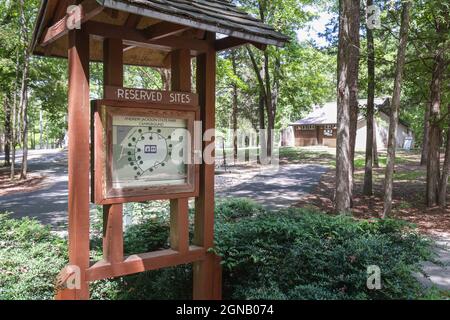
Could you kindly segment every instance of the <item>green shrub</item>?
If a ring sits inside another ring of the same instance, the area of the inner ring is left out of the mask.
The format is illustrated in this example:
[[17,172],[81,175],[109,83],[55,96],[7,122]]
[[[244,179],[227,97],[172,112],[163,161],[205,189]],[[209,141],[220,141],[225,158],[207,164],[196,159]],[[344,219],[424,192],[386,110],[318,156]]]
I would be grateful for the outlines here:
[[215,213],[217,218],[221,221],[232,222],[239,219],[247,217],[254,217],[259,215],[265,212],[262,206],[256,203],[252,200],[244,198],[234,198],[232,199],[222,200],[218,202]]
[[9,219],[7,215],[2,214],[0,217],[0,300],[25,300],[52,299],[54,295],[55,278],[65,265],[67,260],[67,243],[59,237],[51,234],[50,229],[42,226],[38,222],[28,219],[17,220]]
[[[419,297],[425,292],[412,273],[420,270],[420,262],[431,258],[430,243],[409,229],[404,223],[392,220],[359,222],[347,216],[339,216],[335,217],[298,209],[272,213],[265,213],[255,218],[245,218],[230,225],[221,223],[216,225],[216,252],[223,257],[226,297],[233,299],[264,299],[270,291],[274,297],[280,296],[289,299],[407,299]],[[367,290],[367,267],[371,265],[377,265],[381,268],[383,285],[381,290]]]
[[[308,210],[289,210],[278,212],[268,212],[250,201],[241,199],[218,202],[216,211],[216,252],[223,257],[224,275],[224,299],[385,299],[430,298],[438,295],[425,292],[411,273],[420,270],[419,261],[430,259],[430,243],[418,235],[405,223],[393,220],[377,221],[357,221],[347,216],[329,216]],[[67,262],[67,243],[38,223],[29,219],[17,220],[10,219],[5,215],[0,215],[0,299],[53,299],[54,279]],[[190,299],[192,295],[192,266],[186,265],[109,280],[97,281],[91,285],[92,299]],[[124,235],[125,254],[133,254],[166,248],[168,244],[169,226],[164,212],[161,216],[140,214],[140,224],[129,226]],[[370,292],[366,287],[368,265],[377,265],[381,268],[383,285],[382,290]],[[96,234],[91,244],[91,256],[101,257],[101,239]]]

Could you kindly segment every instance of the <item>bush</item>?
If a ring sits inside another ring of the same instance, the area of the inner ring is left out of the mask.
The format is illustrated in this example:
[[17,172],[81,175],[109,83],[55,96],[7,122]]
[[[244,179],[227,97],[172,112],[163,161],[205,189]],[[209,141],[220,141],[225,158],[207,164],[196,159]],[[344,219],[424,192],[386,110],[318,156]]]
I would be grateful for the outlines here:
[[[216,252],[223,257],[225,284],[225,295],[232,299],[260,299],[285,297],[287,299],[411,299],[420,297],[425,292],[412,273],[420,270],[420,262],[431,258],[430,243],[411,230],[405,223],[392,220],[368,221],[357,221],[347,216],[330,216],[314,212],[297,209],[293,209],[275,213],[265,213],[255,218],[246,218],[231,224],[217,223]],[[367,290],[367,266],[376,265],[381,268],[383,285],[381,290]]]
[[0,300],[23,300],[52,299],[54,295],[55,278],[65,265],[67,260],[67,243],[59,237],[52,235],[49,228],[45,228],[37,222],[29,219],[16,220],[10,219],[3,213],[0,217]]
[[[248,200],[235,199],[228,201],[219,202],[216,209],[216,252],[223,257],[224,275],[224,299],[408,299],[434,296],[426,293],[411,273],[420,270],[419,261],[431,259],[430,244],[411,229],[409,225],[395,220],[375,221],[357,221],[347,216],[327,216],[314,211],[295,209],[278,212],[268,212]],[[36,222],[28,219],[13,220],[2,214],[0,218],[0,299],[53,299],[54,279],[67,262],[67,243]],[[92,299],[190,299],[192,295],[192,267],[187,265],[92,283],[91,289]],[[167,247],[169,230],[167,219],[153,215],[140,218],[140,224],[127,228],[124,238],[125,251],[128,255]],[[369,291],[366,286],[368,265],[378,265],[382,272],[382,291]],[[91,250],[94,257],[101,257],[101,238],[92,239]]]

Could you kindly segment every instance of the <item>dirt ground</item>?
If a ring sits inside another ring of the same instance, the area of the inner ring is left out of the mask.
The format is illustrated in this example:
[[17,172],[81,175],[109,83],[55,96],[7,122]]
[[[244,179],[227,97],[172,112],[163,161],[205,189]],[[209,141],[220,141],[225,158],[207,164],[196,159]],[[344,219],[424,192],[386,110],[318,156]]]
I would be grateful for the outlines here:
[[[425,182],[426,174],[425,167],[420,167],[420,155],[412,153],[400,153],[395,171],[393,201],[393,210],[392,217],[408,221],[416,224],[421,231],[431,234],[446,234],[450,233],[450,205],[446,208],[427,208],[425,205]],[[373,218],[379,218],[383,210],[383,196],[384,168],[380,160],[381,168],[374,169],[374,196],[368,197],[363,195],[363,188],[364,172],[362,159],[357,160],[355,175],[355,185],[353,203],[353,215],[358,218],[368,219]],[[328,171],[322,178],[320,183],[312,193],[302,198],[296,206],[300,207],[311,206],[318,208],[329,213],[333,213],[333,202],[335,183],[335,168]],[[450,198],[448,202],[450,204]]]
[[11,180],[10,175],[10,171],[9,167],[0,167],[0,196],[3,196],[15,193],[25,193],[37,190],[43,188],[47,185],[46,180],[46,176],[39,173],[29,173],[26,180],[20,180],[20,174],[15,174],[15,180]]

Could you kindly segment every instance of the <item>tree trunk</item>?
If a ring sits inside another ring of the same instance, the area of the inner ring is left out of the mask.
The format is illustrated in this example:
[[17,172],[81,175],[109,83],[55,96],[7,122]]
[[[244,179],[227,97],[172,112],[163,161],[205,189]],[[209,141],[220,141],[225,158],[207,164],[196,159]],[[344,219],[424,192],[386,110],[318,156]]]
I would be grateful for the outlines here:
[[26,22],[25,18],[24,5],[24,0],[19,1],[20,6],[21,22],[21,37],[24,46],[23,53],[24,64],[22,76],[20,96],[20,100],[19,109],[21,113],[22,125],[22,144],[23,148],[22,155],[22,163],[21,170],[20,179],[23,180],[27,178],[28,165],[28,79],[30,59],[31,53],[29,49],[28,40],[28,31]]
[[[233,142],[233,155],[234,163],[236,163],[238,156],[238,138],[237,134],[238,126],[238,87],[236,82],[233,82],[232,87],[233,93],[232,110]],[[232,51],[231,56],[233,71],[234,74],[237,78],[237,67],[236,56],[234,51]]]
[[19,54],[17,51],[16,71],[16,75],[14,87],[13,91],[14,99],[13,97],[12,112],[11,110],[12,115],[12,119],[11,124],[12,128],[11,145],[11,155],[10,176],[11,180],[15,180],[15,173],[16,175],[15,168],[16,153],[17,139],[17,116],[18,112],[17,107],[17,86],[19,78],[19,71],[20,65]]
[[[268,54],[266,49],[264,56],[264,66],[261,71],[258,66],[256,59],[251,49],[247,45],[247,52],[248,52],[258,81],[260,92],[260,145],[261,143],[260,155],[258,161],[261,165],[263,163],[265,164],[271,159],[272,133],[271,129],[274,125],[274,112],[272,102],[272,97],[269,73],[268,68]],[[267,121],[268,127],[266,131],[265,122],[263,116],[264,111],[267,112]],[[266,161],[262,161],[263,155]]]
[[378,146],[377,137],[378,133],[377,124],[376,120],[374,118],[373,126],[374,130],[373,143],[373,164],[374,168],[379,168],[379,159]]
[[4,125],[5,130],[4,143],[4,150],[5,156],[4,165],[6,166],[10,166],[11,164],[11,141],[12,137],[11,118],[11,108],[9,100],[6,96],[4,102],[4,112],[5,116]]
[[260,154],[258,157],[258,164],[262,164],[261,154],[262,155],[266,155],[267,153],[267,149],[266,151],[267,146],[266,135],[265,128],[266,130],[265,119],[265,100],[264,95],[261,91],[259,97],[259,109],[258,107],[259,113],[259,138],[260,150]]
[[[447,193],[447,189],[450,170],[450,120],[449,122],[450,116],[450,115],[446,115],[448,116],[447,122],[449,126],[447,130],[447,135],[446,148],[444,164],[443,166],[441,178],[439,186],[438,203],[440,207],[444,208],[446,207]],[[448,111],[449,113],[450,114],[450,103],[448,106]]]
[[393,180],[395,161],[395,156],[397,144],[396,138],[399,118],[399,112],[401,93],[406,56],[406,52],[409,32],[410,16],[411,2],[408,1],[403,3],[402,8],[402,14],[400,34],[400,40],[397,57],[397,62],[394,87],[390,116],[387,162],[386,168],[384,192],[385,197],[384,200],[384,210],[382,216],[384,218],[390,215],[392,210]]
[[349,64],[350,98],[350,157],[352,172],[352,183],[350,187],[353,189],[353,180],[354,164],[356,141],[357,130],[359,110],[358,91],[359,70],[360,50],[360,0],[354,1],[352,9],[351,30],[353,30],[349,33],[350,39],[349,47],[350,57]]
[[[366,121],[367,125],[366,151],[364,185],[363,190],[363,194],[367,196],[373,196],[373,170],[374,140],[374,112],[375,90],[375,57],[373,31],[369,26],[366,29],[367,33],[367,37],[368,55],[367,59],[368,75],[368,90],[367,113]],[[373,6],[373,0],[367,0],[367,7]]]
[[43,142],[44,144],[43,137],[43,111],[41,107],[39,114],[39,148],[42,149],[43,149]]
[[162,90],[167,91],[171,90],[171,73],[170,69],[164,68],[156,68],[157,72],[160,74],[163,88],[162,89]]
[[273,132],[275,125],[275,121],[276,107],[273,100],[272,93],[272,88],[270,75],[269,68],[269,57],[267,49],[264,52],[264,76],[265,74],[266,109],[268,122],[267,135],[267,160],[271,163],[273,144]]
[[339,37],[338,69],[337,108],[337,135],[336,178],[335,209],[338,213],[342,213],[350,211],[352,196],[352,187],[353,183],[352,174],[353,165],[352,164],[351,130],[352,107],[352,103],[357,95],[357,84],[355,88],[355,78],[357,82],[357,77],[354,73],[357,68],[355,68],[355,48],[352,48],[358,43],[351,43],[359,37],[359,9],[360,1],[344,0],[340,0]]
[[424,125],[423,140],[422,147],[421,160],[420,165],[422,166],[426,166],[428,161],[429,144],[430,126],[430,113],[429,104],[427,104],[424,117]]
[[435,55],[432,75],[432,79],[430,87],[430,104],[429,127],[428,152],[427,167],[426,201],[428,207],[432,207],[438,203],[439,199],[440,167],[440,150],[441,142],[440,113],[442,93],[441,91],[444,78],[444,74],[446,67],[445,51],[446,43],[446,38],[448,31],[447,22],[448,24],[448,9],[444,9],[446,18],[444,21],[436,19],[435,23],[436,27],[436,34],[438,35],[439,41],[436,45],[436,51]]

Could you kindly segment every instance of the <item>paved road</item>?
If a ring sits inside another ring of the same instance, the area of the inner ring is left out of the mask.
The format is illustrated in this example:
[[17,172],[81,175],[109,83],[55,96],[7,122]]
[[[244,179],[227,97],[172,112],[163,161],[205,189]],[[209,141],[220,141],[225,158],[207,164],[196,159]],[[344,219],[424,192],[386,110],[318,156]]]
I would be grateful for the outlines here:
[[419,277],[420,281],[425,285],[430,287],[434,285],[441,289],[450,291],[450,234],[444,234],[436,237],[436,249],[437,259],[441,265],[439,265],[429,262],[423,263],[423,268],[428,278]]
[[[54,150],[30,151],[29,168],[31,172],[38,172],[48,177],[47,181],[49,186],[46,188],[32,192],[22,193],[15,193],[0,197],[0,212],[8,211],[12,213],[12,217],[20,218],[23,217],[34,217],[43,223],[57,227],[63,225],[67,222],[67,200],[68,188],[67,165],[67,153]],[[19,153],[18,160],[22,159]],[[3,160],[0,156],[0,161]]]
[[[13,217],[21,218],[27,216],[36,218],[43,223],[57,227],[61,227],[67,223],[67,199],[68,189],[67,166],[67,153],[49,150],[31,151],[29,165],[30,171],[42,173],[48,177],[49,187],[32,192],[12,194],[0,197],[0,211],[6,211],[11,212]],[[271,209],[278,209],[288,207],[296,203],[301,195],[309,192],[318,182],[322,174],[326,172],[326,167],[317,165],[285,165],[276,170],[267,170],[242,183],[227,190],[221,191],[217,196],[222,197],[249,197]]]
[[278,209],[287,208],[297,203],[300,197],[305,194],[310,193],[320,180],[322,175],[328,170],[326,166],[316,165],[294,165],[288,165],[280,166],[278,170],[265,170],[248,181],[243,182],[237,185],[219,192],[217,197],[228,198],[250,198],[261,204],[269,209]]

